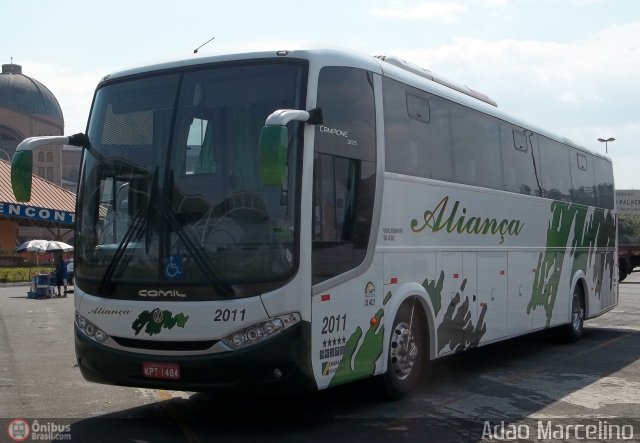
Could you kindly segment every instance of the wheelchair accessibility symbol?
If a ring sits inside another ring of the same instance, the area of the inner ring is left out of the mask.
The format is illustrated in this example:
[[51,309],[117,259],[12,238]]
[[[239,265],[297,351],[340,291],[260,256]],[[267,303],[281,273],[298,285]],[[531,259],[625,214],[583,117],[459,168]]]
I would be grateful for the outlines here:
[[168,279],[177,280],[181,279],[184,271],[183,266],[183,256],[179,255],[170,255],[168,263],[165,269],[165,275]]

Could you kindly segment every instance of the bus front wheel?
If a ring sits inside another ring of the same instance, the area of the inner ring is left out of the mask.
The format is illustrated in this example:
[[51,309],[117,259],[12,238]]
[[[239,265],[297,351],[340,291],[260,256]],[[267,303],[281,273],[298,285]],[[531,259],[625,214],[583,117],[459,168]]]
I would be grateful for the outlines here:
[[418,384],[421,374],[428,363],[428,356],[424,325],[419,304],[414,300],[403,303],[397,313],[392,328],[390,339],[387,367],[387,372],[382,375],[382,382],[385,394],[388,399],[397,400],[409,394]]

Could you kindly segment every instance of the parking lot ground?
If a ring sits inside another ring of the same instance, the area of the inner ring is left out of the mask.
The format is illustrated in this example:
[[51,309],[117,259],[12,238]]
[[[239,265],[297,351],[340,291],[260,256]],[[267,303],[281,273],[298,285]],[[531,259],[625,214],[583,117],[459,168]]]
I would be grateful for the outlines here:
[[[277,438],[281,441],[457,441],[540,441],[538,437],[549,437],[546,441],[585,441],[578,435],[565,435],[566,431],[581,425],[599,426],[596,441],[640,441],[640,273],[633,273],[621,285],[619,306],[611,312],[587,322],[583,339],[574,344],[557,344],[544,333],[518,338],[435,361],[430,379],[411,396],[398,402],[382,402],[373,383],[358,383],[321,392],[285,397],[246,396],[238,397],[97,385],[83,380],[76,365],[73,347],[73,299],[30,300],[26,298],[26,287],[0,287],[0,442],[9,423],[18,417],[68,425],[71,441],[179,441],[194,442],[217,441],[263,441]],[[525,429],[529,431],[527,438],[500,438],[499,432],[520,431],[523,437]],[[607,431],[630,431],[634,431],[631,438],[618,439]]]

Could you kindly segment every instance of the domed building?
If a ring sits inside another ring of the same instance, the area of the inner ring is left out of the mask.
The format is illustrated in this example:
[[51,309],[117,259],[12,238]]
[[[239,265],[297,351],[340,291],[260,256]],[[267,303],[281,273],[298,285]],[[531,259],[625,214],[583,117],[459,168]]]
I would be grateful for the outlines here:
[[[27,137],[45,135],[63,135],[64,127],[64,121],[62,111],[56,98],[48,88],[38,81],[23,74],[21,66],[16,64],[3,64],[0,76],[0,150],[0,158],[11,159],[18,143]],[[34,174],[58,185],[62,185],[62,150],[60,146],[46,146],[34,151]]]
[[[11,63],[2,65],[0,76],[0,159],[3,163],[0,167],[0,181],[2,185],[0,191],[0,249],[13,249],[15,243],[34,238],[52,238],[71,240],[73,225],[71,221],[74,209],[76,184],[81,153],[78,149],[64,150],[62,146],[44,146],[34,150],[33,163],[34,184],[31,201],[24,204],[15,201],[11,192],[9,163],[14,154],[19,143],[26,138],[34,136],[64,135],[64,120],[62,111],[57,99],[47,87],[37,80],[23,74],[22,66]],[[54,211],[69,215],[65,224],[56,219],[49,220],[39,215],[58,213]]]

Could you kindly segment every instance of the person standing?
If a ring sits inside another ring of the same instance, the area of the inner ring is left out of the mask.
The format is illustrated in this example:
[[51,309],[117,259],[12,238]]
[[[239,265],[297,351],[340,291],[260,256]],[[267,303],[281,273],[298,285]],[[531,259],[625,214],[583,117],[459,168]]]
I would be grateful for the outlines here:
[[[57,291],[57,297],[67,297],[67,265],[62,254],[58,254],[57,261],[55,272]],[[64,294],[61,293],[61,287],[64,286]]]

